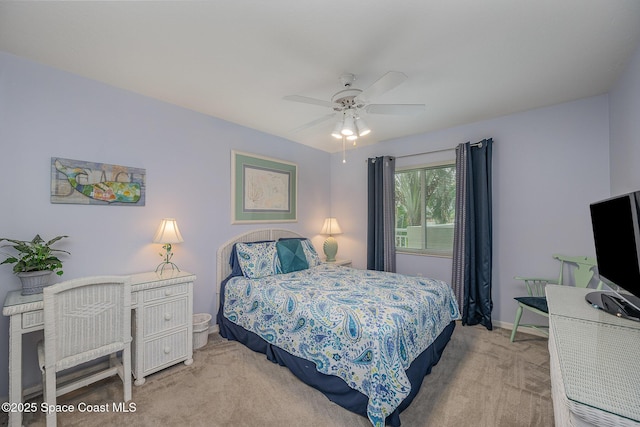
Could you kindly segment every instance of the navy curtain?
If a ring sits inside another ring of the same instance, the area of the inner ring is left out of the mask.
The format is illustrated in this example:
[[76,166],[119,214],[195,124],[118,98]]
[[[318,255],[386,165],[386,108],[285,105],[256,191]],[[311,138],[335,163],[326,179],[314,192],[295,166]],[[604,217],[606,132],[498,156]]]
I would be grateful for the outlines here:
[[395,272],[396,265],[395,258],[395,160],[388,156],[368,158],[368,223],[367,246],[367,269],[382,271]]
[[464,143],[456,147],[456,170],[457,176],[456,199],[456,219],[454,235],[454,251],[452,284],[460,305],[463,325],[472,325],[481,324],[491,331],[492,327],[491,315],[493,306],[492,297],[492,194],[491,187],[492,165],[492,139],[486,139],[476,144]]

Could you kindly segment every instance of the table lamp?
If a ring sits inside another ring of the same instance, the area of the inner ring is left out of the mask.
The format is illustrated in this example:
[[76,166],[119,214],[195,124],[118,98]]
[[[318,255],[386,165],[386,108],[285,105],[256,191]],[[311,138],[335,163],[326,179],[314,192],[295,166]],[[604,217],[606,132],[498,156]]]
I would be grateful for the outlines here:
[[334,217],[329,217],[324,220],[324,223],[320,234],[329,235],[329,236],[325,241],[323,245],[323,250],[326,257],[326,262],[335,262],[336,258],[335,257],[338,249],[338,245],[336,240],[332,235],[342,234],[342,232],[336,218]]
[[160,256],[162,256],[166,259],[156,267],[156,273],[159,269],[162,276],[164,268],[170,265],[172,269],[180,270],[174,263],[170,261],[173,255],[171,251],[173,243],[183,243],[183,239],[178,228],[176,220],[173,218],[164,218],[153,239],[153,243],[162,243],[165,253],[160,253]]

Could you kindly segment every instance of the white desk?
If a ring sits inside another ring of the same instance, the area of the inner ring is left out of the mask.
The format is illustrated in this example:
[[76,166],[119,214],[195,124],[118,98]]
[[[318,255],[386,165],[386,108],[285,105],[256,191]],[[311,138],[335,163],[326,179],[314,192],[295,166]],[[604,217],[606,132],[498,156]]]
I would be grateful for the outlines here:
[[[193,362],[192,337],[193,286],[196,276],[190,273],[167,270],[161,275],[154,272],[131,275],[132,293],[132,369],[136,385],[142,385],[147,375],[183,361],[187,366]],[[44,329],[43,294],[23,296],[19,290],[7,293],[2,314],[10,317],[9,356],[9,402],[20,404],[23,400],[22,373],[22,335]],[[21,426],[23,415],[19,412],[9,412],[9,426]]]
[[546,289],[549,311],[549,347],[551,362],[552,393],[556,426],[640,426],[640,323],[618,318],[591,307],[585,300],[585,295],[595,290],[563,286],[549,285]]

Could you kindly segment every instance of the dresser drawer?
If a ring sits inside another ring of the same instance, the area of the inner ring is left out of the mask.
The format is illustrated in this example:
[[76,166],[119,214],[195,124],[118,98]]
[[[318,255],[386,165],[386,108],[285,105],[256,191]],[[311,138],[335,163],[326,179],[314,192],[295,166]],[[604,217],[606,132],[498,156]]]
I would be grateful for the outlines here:
[[179,284],[152,289],[150,289],[143,291],[143,302],[149,302],[179,295],[187,294],[188,290],[188,284],[186,283]]
[[180,360],[186,359],[188,347],[187,344],[188,332],[187,328],[168,335],[144,342],[144,350],[143,373],[145,374],[162,368],[171,365]]
[[170,330],[175,328],[187,326],[191,321],[190,308],[188,304],[189,298],[186,296],[184,297],[153,305],[148,305],[143,308],[144,330],[142,335],[146,338],[155,334]]
[[25,329],[38,326],[42,326],[44,323],[44,310],[37,310],[30,312],[26,312],[22,314],[22,328]]

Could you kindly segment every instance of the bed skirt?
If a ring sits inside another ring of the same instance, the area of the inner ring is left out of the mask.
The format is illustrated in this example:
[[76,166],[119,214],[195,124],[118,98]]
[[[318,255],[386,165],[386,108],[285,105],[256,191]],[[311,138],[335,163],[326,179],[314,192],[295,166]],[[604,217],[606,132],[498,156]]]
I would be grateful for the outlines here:
[[[265,354],[267,359],[282,366],[286,366],[295,376],[308,385],[314,387],[325,395],[328,399],[346,409],[367,418],[368,397],[362,393],[349,387],[341,378],[318,372],[314,363],[291,354],[269,343],[254,333],[246,330],[223,317],[218,313],[218,322],[221,336],[230,340],[238,341],[254,351]],[[412,386],[410,394],[404,399],[396,410],[386,418],[386,425],[397,427],[401,425],[399,414],[408,407],[420,389],[424,377],[430,373],[433,366],[437,364],[444,350],[452,335],[455,325],[455,321],[449,324],[430,346],[417,357],[406,371]]]

